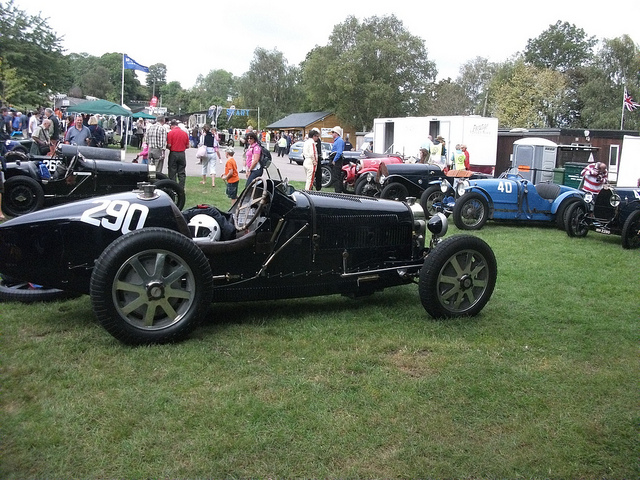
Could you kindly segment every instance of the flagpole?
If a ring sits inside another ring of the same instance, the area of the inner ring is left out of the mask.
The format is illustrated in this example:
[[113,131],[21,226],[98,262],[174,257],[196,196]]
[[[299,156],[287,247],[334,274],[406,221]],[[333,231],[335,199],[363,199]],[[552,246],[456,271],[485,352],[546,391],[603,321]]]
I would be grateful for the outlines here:
[[623,94],[623,98],[621,116],[621,125],[620,130],[623,130],[624,116],[625,104],[626,94],[627,96],[626,84],[624,87]]

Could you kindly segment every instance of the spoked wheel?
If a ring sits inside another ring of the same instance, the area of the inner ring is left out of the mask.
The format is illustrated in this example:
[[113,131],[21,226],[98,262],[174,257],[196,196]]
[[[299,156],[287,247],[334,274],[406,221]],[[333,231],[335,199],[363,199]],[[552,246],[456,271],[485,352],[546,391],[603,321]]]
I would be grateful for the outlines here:
[[333,184],[333,173],[332,169],[330,165],[323,165],[321,166],[322,178],[322,188],[327,188]]
[[423,193],[420,198],[420,204],[424,210],[425,214],[429,218],[439,211],[438,207],[442,207],[443,200],[448,194],[442,191],[440,185],[432,185],[426,189]]
[[453,211],[454,222],[457,227],[462,230],[477,230],[481,229],[488,219],[489,211],[488,203],[484,196],[475,192],[470,192],[465,194],[456,201]]
[[466,235],[458,235],[449,238],[437,245],[428,255],[420,272],[419,289],[421,302],[426,311],[434,318],[451,318],[465,316],[475,316],[482,310],[492,295],[497,277],[497,265],[494,253],[488,244],[481,239]]
[[565,230],[569,237],[584,237],[587,235],[589,228],[585,222],[585,218],[587,211],[587,206],[582,202],[577,202],[567,206],[564,217]]
[[90,282],[90,293],[94,313],[107,331],[120,341],[130,344],[164,343],[183,339],[200,323],[211,303],[213,292],[213,282],[210,265],[202,250],[190,239],[174,231],[161,228],[147,228],[131,232],[117,239],[108,246],[97,260]]
[[640,210],[634,210],[628,217],[623,226],[622,233],[622,247],[626,249],[640,248]]

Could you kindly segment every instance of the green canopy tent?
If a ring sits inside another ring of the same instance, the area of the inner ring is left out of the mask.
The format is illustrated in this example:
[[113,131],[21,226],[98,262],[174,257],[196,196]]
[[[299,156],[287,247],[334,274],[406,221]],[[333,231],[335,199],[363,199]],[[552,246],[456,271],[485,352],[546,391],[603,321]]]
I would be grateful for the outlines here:
[[152,119],[156,119],[156,116],[145,113],[147,112],[140,111],[139,112],[133,113],[132,117],[135,118]]
[[128,117],[132,115],[132,112],[115,103],[104,100],[93,100],[91,101],[87,101],[67,108],[66,113],[72,113],[95,114],[121,116]]

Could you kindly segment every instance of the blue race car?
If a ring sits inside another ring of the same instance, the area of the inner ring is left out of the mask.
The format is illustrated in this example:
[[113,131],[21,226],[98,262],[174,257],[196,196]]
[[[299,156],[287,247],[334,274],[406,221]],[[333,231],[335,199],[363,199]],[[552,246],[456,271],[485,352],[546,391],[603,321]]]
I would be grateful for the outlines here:
[[444,209],[452,209],[455,224],[459,229],[470,230],[478,230],[485,224],[488,219],[516,221],[556,221],[558,228],[564,229],[564,213],[569,206],[576,202],[582,202],[584,193],[574,188],[546,182],[535,185],[518,174],[506,173],[497,178],[472,180],[466,180],[459,182],[457,190],[459,197],[455,200],[449,196],[450,203]]

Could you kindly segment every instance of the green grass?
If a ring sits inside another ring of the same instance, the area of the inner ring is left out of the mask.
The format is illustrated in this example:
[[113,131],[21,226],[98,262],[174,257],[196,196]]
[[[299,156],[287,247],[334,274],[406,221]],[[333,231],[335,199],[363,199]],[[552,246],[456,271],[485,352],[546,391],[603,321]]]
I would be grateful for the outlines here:
[[[88,297],[58,303],[37,305],[1,304],[2,397],[0,478],[188,478],[263,477],[638,478],[638,321],[640,314],[638,287],[639,251],[622,250],[619,238],[590,233],[585,239],[573,239],[553,228],[490,223],[476,234],[488,241],[497,255],[499,275],[493,298],[477,318],[435,322],[422,310],[415,285],[397,288],[355,301],[337,296],[296,300],[216,305],[208,322],[187,341],[174,345],[133,348],[120,345],[95,322]],[[200,186],[195,176],[187,180],[188,204],[209,203],[229,208],[222,183],[215,188]]]

